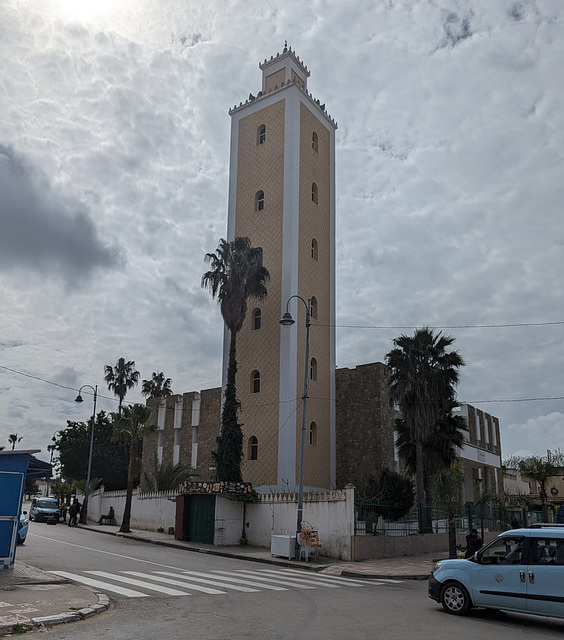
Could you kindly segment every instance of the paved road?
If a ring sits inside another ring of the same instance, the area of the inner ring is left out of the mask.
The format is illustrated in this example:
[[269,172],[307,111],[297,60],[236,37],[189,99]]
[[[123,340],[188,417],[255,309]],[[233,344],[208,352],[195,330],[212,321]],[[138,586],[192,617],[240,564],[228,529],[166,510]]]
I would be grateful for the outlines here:
[[[23,561],[49,571],[72,573],[78,581],[86,578],[102,582],[115,604],[110,611],[73,625],[55,627],[46,633],[54,640],[89,640],[103,637],[115,640],[141,640],[168,637],[186,640],[364,640],[369,636],[381,640],[474,640],[481,638],[500,640],[548,640],[563,637],[564,621],[536,618],[512,614],[477,612],[468,619],[446,615],[438,605],[427,598],[425,582],[420,581],[342,580],[335,577],[166,548],[97,534],[90,531],[38,525],[32,528],[28,544],[19,550]],[[122,587],[142,595],[117,593]],[[176,593],[158,591],[163,587]]]

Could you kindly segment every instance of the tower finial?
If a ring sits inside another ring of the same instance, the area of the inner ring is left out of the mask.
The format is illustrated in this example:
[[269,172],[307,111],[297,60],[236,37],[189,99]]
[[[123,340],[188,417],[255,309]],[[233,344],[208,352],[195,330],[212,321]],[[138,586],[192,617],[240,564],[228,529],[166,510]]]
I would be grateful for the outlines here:
[[286,39],[285,41],[283,53],[286,53],[287,51],[288,44]]

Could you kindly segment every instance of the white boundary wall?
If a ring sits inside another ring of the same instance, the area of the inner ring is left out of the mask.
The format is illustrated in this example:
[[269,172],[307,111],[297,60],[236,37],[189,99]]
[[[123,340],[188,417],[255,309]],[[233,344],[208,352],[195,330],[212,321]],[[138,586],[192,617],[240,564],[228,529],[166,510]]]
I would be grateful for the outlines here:
[[[318,529],[321,544],[320,555],[348,561],[352,560],[352,541],[354,534],[354,488],[344,490],[304,493],[303,519]],[[297,494],[293,493],[259,494],[259,503],[245,503],[246,538],[249,544],[269,548],[271,543],[271,536],[277,534],[295,534],[297,522]],[[155,530],[162,529],[166,532],[175,525],[176,507],[174,500],[178,492],[143,494],[134,490],[131,513],[131,527],[135,529]],[[242,532],[243,503],[217,495],[216,504],[214,541],[216,545],[238,545]],[[126,491],[104,492],[103,488],[90,495],[88,512],[89,522],[95,522],[113,506],[119,524],[125,505]]]

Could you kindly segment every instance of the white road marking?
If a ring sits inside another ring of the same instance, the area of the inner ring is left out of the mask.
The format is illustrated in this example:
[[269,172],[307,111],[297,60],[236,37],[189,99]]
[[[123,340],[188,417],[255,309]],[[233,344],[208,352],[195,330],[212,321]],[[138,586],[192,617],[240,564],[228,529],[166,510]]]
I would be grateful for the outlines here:
[[183,574],[189,575],[202,576],[200,577],[210,578],[221,581],[232,582],[236,584],[241,584],[254,587],[259,587],[265,589],[276,591],[288,590],[287,588],[270,585],[244,580],[239,579],[232,577],[216,575],[218,574],[214,573],[214,574],[190,571],[186,570],[181,570]]
[[[271,575],[266,575],[255,572],[242,570],[238,570],[236,575],[241,575],[244,577],[248,577],[259,581],[259,585],[262,581],[267,582],[272,582],[283,585],[290,586],[300,589],[314,589],[317,587],[305,584],[301,581],[294,580],[288,577],[277,575],[279,576],[274,577]],[[218,571],[218,573],[231,575],[231,572],[222,571]],[[335,588],[340,588],[332,585],[330,585]]]
[[[230,584],[221,584],[221,587],[224,588],[246,593],[259,592],[259,590],[254,588],[238,586]],[[191,575],[184,578],[186,580],[190,580],[190,586],[192,586],[192,582],[196,581],[205,584],[217,585],[217,580],[212,580]],[[175,573],[163,571],[155,572],[155,573],[176,578],[183,578],[183,576],[179,576]],[[183,584],[182,582],[178,581],[178,584]],[[173,580],[171,583],[175,583]]]
[[126,583],[130,585],[155,591],[172,596],[183,596],[190,595],[192,594],[180,590],[168,588],[161,585],[153,585],[144,581],[136,580],[136,579],[101,571],[87,571],[86,573],[113,580]]
[[[329,586],[337,587],[341,586],[362,587],[372,584],[378,584],[383,581],[364,580],[348,578],[346,577],[321,575],[315,572],[311,578],[307,578],[308,582],[315,582]],[[304,574],[305,573],[298,570],[286,569],[282,569],[279,571],[293,576],[293,577],[305,579]],[[264,569],[260,571],[271,574],[278,574],[278,571]],[[335,583],[332,586],[331,583]]]
[[227,592],[207,587],[188,583],[184,583],[179,580],[161,577],[157,575],[149,574],[133,571],[122,571],[122,573],[147,579],[174,585],[181,586],[194,590],[213,595],[220,594],[224,594]]
[[104,591],[111,591],[130,598],[139,597],[148,597],[148,595],[140,592],[93,579],[64,571],[51,571],[48,573],[52,573],[68,579],[72,581],[77,582],[100,589]]

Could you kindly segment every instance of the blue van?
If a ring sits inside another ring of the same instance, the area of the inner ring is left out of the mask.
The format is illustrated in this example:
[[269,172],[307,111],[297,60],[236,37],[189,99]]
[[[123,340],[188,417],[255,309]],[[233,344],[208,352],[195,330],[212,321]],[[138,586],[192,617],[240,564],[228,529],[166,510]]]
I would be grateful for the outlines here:
[[467,615],[473,607],[479,607],[564,618],[564,525],[539,524],[526,528],[509,530],[503,533],[468,559],[451,559],[437,562],[429,579],[428,594],[430,598],[440,603],[447,612],[456,615]]
[[57,498],[47,497],[37,497],[32,500],[30,509],[29,518],[32,521],[45,521],[53,519],[58,521],[60,517],[59,505]]

